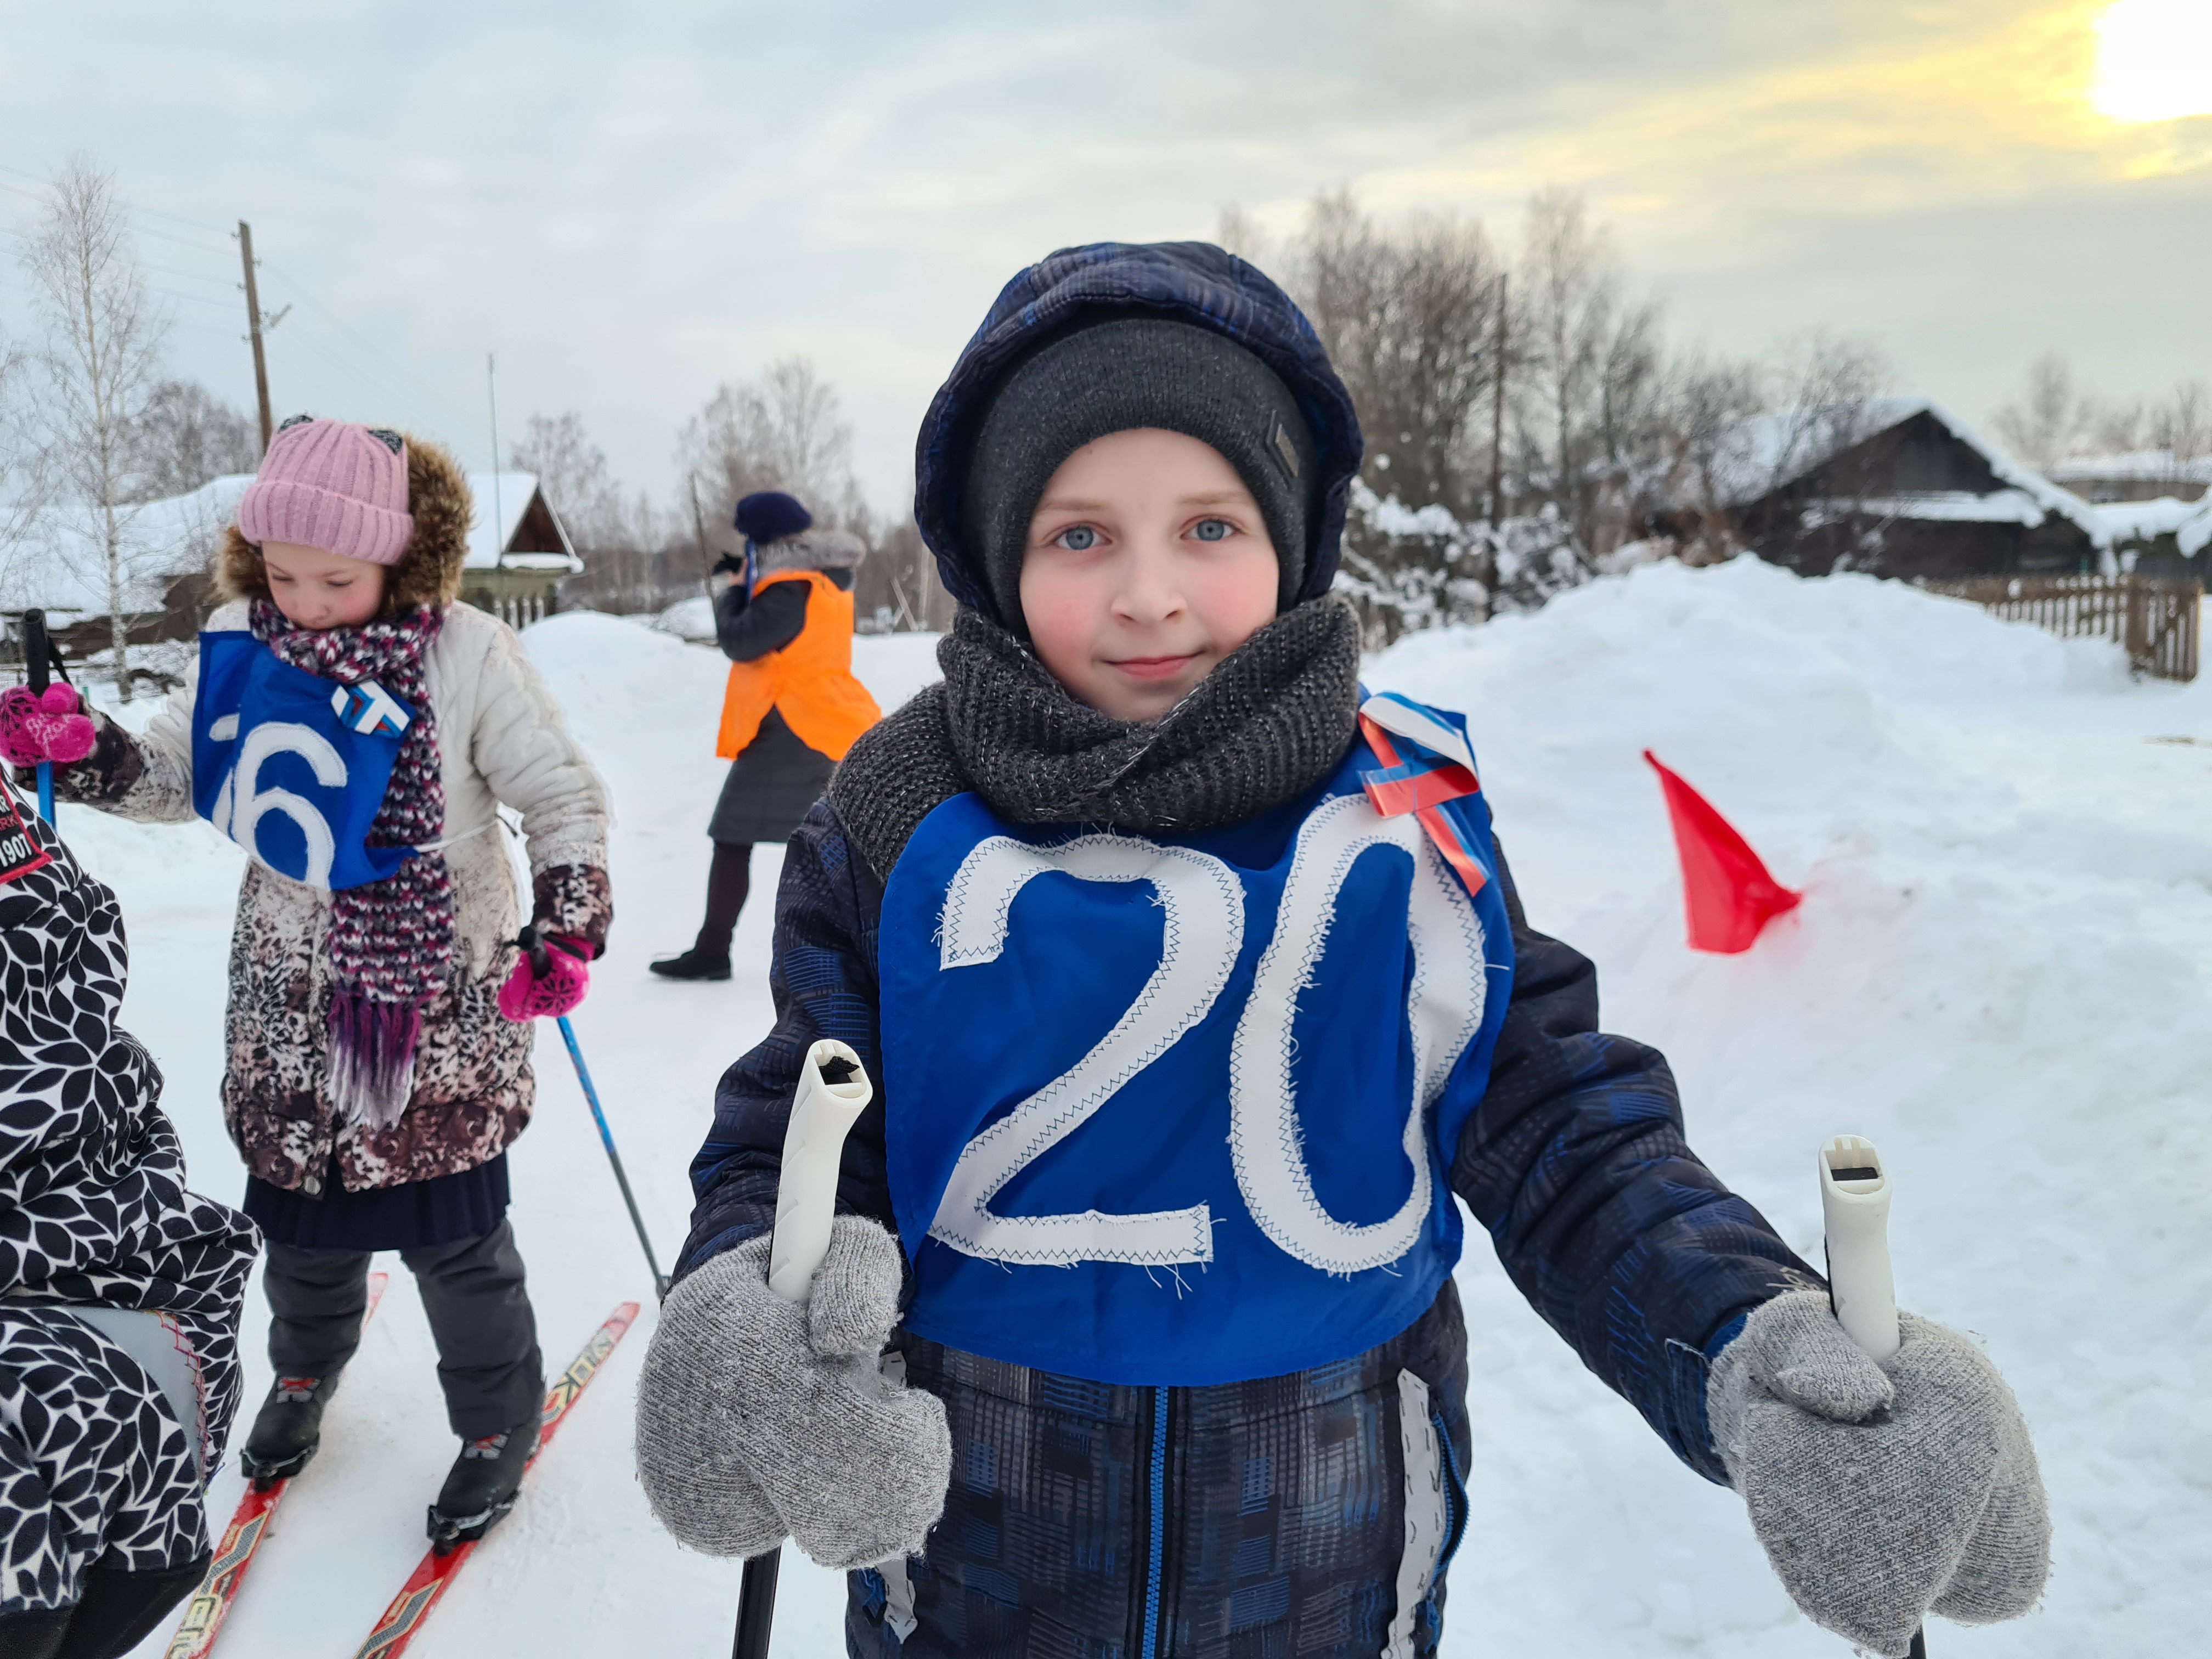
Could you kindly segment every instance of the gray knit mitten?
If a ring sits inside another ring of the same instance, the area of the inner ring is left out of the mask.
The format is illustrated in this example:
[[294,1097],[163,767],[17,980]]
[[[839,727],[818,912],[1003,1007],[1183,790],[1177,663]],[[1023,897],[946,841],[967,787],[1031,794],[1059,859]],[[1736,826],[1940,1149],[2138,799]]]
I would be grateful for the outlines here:
[[1820,1290],[1788,1292],[1759,1307],[1714,1363],[1706,1395],[1713,1440],[1777,1575],[1808,1618],[1870,1650],[1898,1659],[1929,1610],[1965,1623],[1994,1622],[2026,1613],[2039,1597],[2049,1565],[2051,1524],[2029,1432],[2010,1391],[1990,1360],[1965,1336],[1911,1314],[1899,1314],[1902,1346],[1879,1367],[1844,1334]]
[[805,1309],[786,1303],[766,1285],[770,1240],[762,1236],[716,1257],[680,1282],[664,1303],[638,1389],[636,1440],[639,1474],[655,1516],[682,1542],[708,1553],[732,1557],[763,1553],[789,1534],[817,1565],[842,1571],[919,1551],[942,1510],[951,1467],[950,1436],[941,1401],[883,1378],[878,1359],[895,1322],[903,1263],[899,1244],[877,1223],[841,1215]]

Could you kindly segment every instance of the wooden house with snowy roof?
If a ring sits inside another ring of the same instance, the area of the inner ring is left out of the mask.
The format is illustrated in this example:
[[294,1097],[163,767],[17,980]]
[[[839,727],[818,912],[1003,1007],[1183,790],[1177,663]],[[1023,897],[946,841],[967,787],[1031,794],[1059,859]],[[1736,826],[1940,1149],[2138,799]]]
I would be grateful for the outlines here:
[[1739,540],[1767,558],[1811,575],[1851,568],[1887,576],[1940,580],[1992,574],[2094,573],[2107,567],[2112,531],[2090,503],[2014,459],[1933,401],[1920,398],[1882,398],[1826,409],[1778,411],[1741,422],[1725,434],[1709,469],[1711,489]]
[[[125,639],[131,646],[189,645],[214,605],[211,563],[224,530],[233,523],[252,474],[221,477],[184,495],[127,506],[120,510],[118,579],[112,586],[106,568],[104,515],[94,509],[64,504],[48,507],[0,569],[0,663],[14,661],[15,617],[27,608],[43,609],[54,637],[74,660],[94,657],[109,649],[115,595],[119,590]],[[476,510],[463,572],[462,599],[520,628],[554,612],[557,583],[584,568],[532,474],[511,472],[470,476]],[[183,659],[172,653],[156,657],[159,679],[176,679]]]
[[470,475],[469,482],[476,510],[464,567],[460,599],[520,628],[554,613],[559,581],[584,569],[563,526],[545,499],[536,475],[519,472]]

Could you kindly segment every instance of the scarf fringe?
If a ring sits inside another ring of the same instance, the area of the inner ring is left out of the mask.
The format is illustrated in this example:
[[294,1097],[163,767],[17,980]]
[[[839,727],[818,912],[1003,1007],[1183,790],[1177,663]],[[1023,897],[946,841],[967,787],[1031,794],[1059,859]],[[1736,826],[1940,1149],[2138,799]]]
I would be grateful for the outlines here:
[[412,1091],[422,1004],[374,1001],[357,992],[334,989],[328,1015],[329,1091],[334,1104],[345,1120],[380,1130],[392,1128],[404,1111]]

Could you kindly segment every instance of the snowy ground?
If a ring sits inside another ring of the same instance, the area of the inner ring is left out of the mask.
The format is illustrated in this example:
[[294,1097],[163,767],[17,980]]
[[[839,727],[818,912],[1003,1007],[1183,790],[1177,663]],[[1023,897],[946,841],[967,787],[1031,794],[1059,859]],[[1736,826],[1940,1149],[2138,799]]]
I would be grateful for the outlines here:
[[[2057,1569],[2045,1609],[2014,1626],[1930,1632],[1938,1655],[2160,1655],[2196,1650],[2212,1560],[2212,1439],[2202,1405],[2207,1322],[2207,968],[2212,968],[2212,685],[2131,684],[2108,647],[2059,641],[1959,605],[1853,577],[1807,583],[1750,561],[1699,573],[1658,566],[1566,595],[1534,616],[1409,640],[1370,665],[1370,680],[1468,711],[1500,830],[1534,921],[1594,956],[1605,978],[1607,1025],[1662,1045],[1680,1074],[1694,1145],[1806,1254],[1818,1254],[1813,1149],[1840,1130],[1875,1138],[1899,1182],[1893,1235],[1904,1304],[1979,1334],[2016,1387],[2036,1431],[2057,1513]],[[1626,1407],[1588,1377],[1505,1283],[1480,1240],[1460,1274],[1474,1335],[1475,1519],[1453,1573],[1448,1654],[1820,1656],[1845,1650],[1797,1618],[1765,1567],[1735,1498],[1676,1466]],[[665,1260],[684,1231],[686,1163],[708,1121],[713,1079],[764,1029],[772,851],[759,855],[732,984],[685,988],[651,981],[646,958],[688,942],[703,884],[721,659],[639,623],[572,614],[526,636],[617,794],[615,946],[575,1022]],[[416,1655],[726,1652],[736,1569],[680,1553],[654,1529],[631,1474],[629,1408],[649,1310],[418,1644]],[[419,1303],[396,1261],[392,1291],[332,1412],[323,1455],[295,1489],[224,1637],[225,1653],[295,1659],[349,1654],[422,1548],[421,1516],[451,1456]],[[215,1109],[224,954],[238,856],[204,827],[145,830],[69,810],[63,828],[124,901],[136,949],[129,1019],[161,1061],[198,1185],[231,1197],[241,1182]],[[515,1152],[515,1209],[550,1364],[559,1365],[618,1299],[651,1301],[649,1285],[556,1035],[540,1037],[540,1115]],[[1699,957],[1683,949],[1678,879],[1647,745],[1711,796],[1808,901],[1741,958]],[[776,1653],[836,1653],[841,1585],[787,1551]],[[934,675],[927,639],[894,635],[858,642],[860,670],[887,707]],[[227,1513],[239,1480],[225,1474],[212,1504]]]

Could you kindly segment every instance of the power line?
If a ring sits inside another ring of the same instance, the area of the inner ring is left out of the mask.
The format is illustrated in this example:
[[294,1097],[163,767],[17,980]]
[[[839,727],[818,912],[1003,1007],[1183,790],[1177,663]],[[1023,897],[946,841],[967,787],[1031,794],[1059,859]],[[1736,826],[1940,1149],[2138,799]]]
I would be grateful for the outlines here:
[[219,300],[211,296],[149,285],[148,291],[169,297],[185,300],[228,309],[234,309],[238,302],[227,299]]
[[[153,209],[118,198],[119,205],[132,212],[147,214],[225,236],[231,234],[229,228],[213,225],[162,210]],[[50,182],[46,177],[23,169],[0,164],[0,171],[43,184]],[[21,195],[33,193],[18,191]],[[1,185],[0,188],[14,188]]]
[[381,397],[399,409],[419,404],[420,397],[399,391],[356,363],[349,362],[337,354],[337,349],[331,343],[307,331],[295,330],[289,337],[304,344],[327,366],[352,380],[372,387]]
[[215,283],[234,290],[240,286],[235,278],[226,276],[211,276],[200,273],[183,270],[167,267],[142,264],[141,269],[149,272]]
[[285,284],[302,301],[355,343],[356,348],[416,387],[419,395],[426,396],[443,405],[448,413],[472,426],[475,416],[451,397],[437,389],[352,327],[309,291],[290,272],[264,259],[262,267]]

